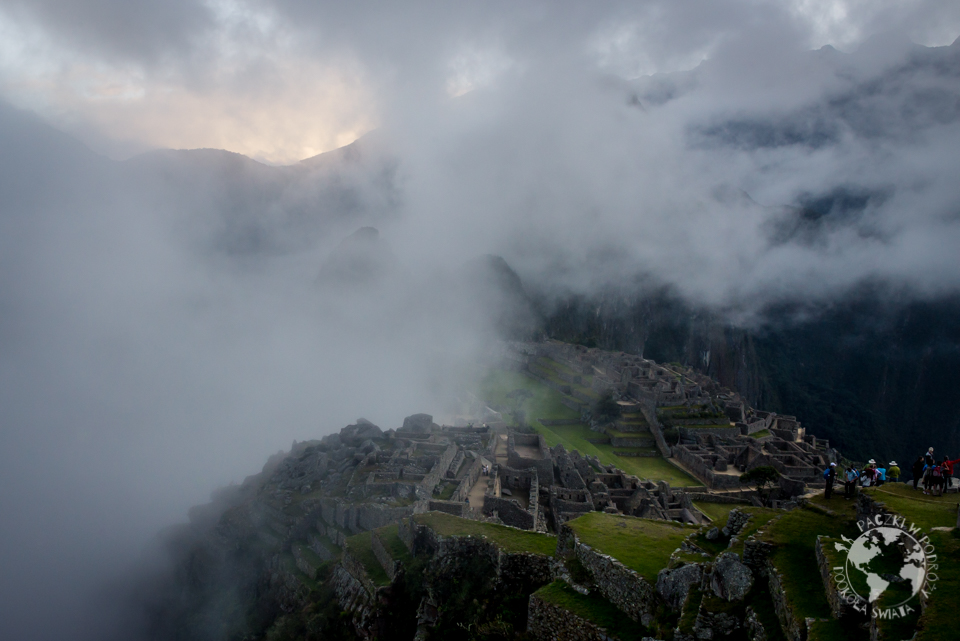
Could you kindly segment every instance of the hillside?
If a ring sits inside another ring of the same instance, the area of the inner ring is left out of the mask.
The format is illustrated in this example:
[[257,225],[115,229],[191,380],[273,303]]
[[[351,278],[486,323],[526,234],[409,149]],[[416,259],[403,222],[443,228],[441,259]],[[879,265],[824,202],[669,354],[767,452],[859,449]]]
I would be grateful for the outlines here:
[[[902,483],[864,490],[855,500],[825,499],[815,480],[797,471],[799,447],[788,462],[772,453],[790,445],[790,419],[745,407],[740,423],[692,409],[689,399],[719,398],[730,393],[691,373],[635,364],[629,356],[554,343],[516,345],[507,351],[526,368],[490,372],[480,397],[465,397],[454,425],[438,425],[427,413],[408,416],[399,428],[384,430],[362,419],[323,439],[293,444],[291,451],[272,456],[261,472],[217,493],[211,504],[191,510],[191,523],[165,535],[173,563],[170,573],[137,590],[146,597],[151,639],[624,639],[877,639],[939,639],[959,601],[960,550],[954,497],[928,497]],[[724,475],[679,462],[705,446],[729,453],[757,451],[746,465],[772,464],[780,471],[781,487],[764,493],[745,485],[730,486]],[[569,407],[616,372],[629,390],[658,389],[655,413],[624,413],[612,423],[598,423],[588,402],[576,413]],[[907,547],[881,546],[875,560],[848,562],[847,577],[857,595],[884,585],[880,599],[844,600],[836,572],[849,542],[881,540],[878,525],[902,527]],[[616,438],[642,438],[641,425],[650,435],[676,429],[682,441],[655,456],[636,456],[645,446],[612,443]],[[906,571],[913,543],[926,535],[925,564],[936,554],[940,568],[926,580]],[[736,424],[748,432],[773,431],[782,436],[721,436]],[[595,363],[589,384],[571,368],[577,363]],[[680,392],[689,398],[681,413],[673,403]]]

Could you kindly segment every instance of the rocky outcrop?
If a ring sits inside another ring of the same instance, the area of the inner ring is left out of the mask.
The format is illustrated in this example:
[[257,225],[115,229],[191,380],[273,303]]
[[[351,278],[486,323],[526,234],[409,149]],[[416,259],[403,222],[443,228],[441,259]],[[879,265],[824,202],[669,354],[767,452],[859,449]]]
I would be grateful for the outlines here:
[[656,586],[657,592],[667,605],[677,612],[681,609],[692,586],[699,585],[702,579],[703,571],[699,564],[688,564],[674,569],[664,569],[659,572]]
[[711,588],[717,596],[728,601],[735,601],[743,599],[753,586],[753,577],[749,568],[741,562],[739,556],[732,552],[723,552],[716,559],[711,577]]

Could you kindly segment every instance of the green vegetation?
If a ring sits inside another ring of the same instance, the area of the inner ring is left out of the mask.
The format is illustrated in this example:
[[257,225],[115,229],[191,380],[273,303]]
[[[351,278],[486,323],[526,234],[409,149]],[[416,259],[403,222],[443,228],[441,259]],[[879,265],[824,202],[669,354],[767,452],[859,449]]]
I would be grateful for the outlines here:
[[371,546],[372,532],[369,531],[347,538],[345,542],[345,550],[357,559],[363,566],[371,580],[378,585],[390,585],[390,580],[385,571],[374,554]]
[[593,417],[602,423],[606,423],[614,420],[620,416],[620,407],[614,399],[611,392],[607,392],[599,397],[593,406],[592,411]]
[[507,552],[529,552],[553,557],[556,550],[556,537],[529,531],[525,531],[500,525],[470,520],[439,512],[429,512],[411,517],[417,522],[430,527],[441,536],[484,536]]
[[678,623],[679,630],[687,634],[692,634],[694,626],[701,603],[703,599],[703,594],[699,585],[695,585],[690,588],[684,608],[683,614]]
[[738,504],[729,503],[694,502],[694,506],[709,517],[710,517],[714,525],[722,528],[725,524],[730,511],[735,508],[745,508],[746,506]]
[[751,518],[737,536],[738,542],[730,550],[742,556],[743,548],[743,542],[751,536],[764,529],[773,520],[784,513],[775,510],[766,508],[747,507],[739,509],[744,512],[750,514]]
[[780,475],[778,471],[771,466],[759,466],[751,470],[740,476],[740,483],[742,484],[755,486],[760,497],[765,497],[767,488],[772,486],[778,482]]
[[[493,370],[481,381],[481,392],[485,400],[496,408],[506,410],[504,414],[510,414],[519,409],[528,422],[532,423],[540,418],[555,419],[564,419],[579,418],[579,412],[563,405],[561,401],[562,395],[557,391],[528,376],[517,372],[501,370]],[[531,394],[527,397],[518,399],[507,396],[512,392],[519,389],[526,390]]]
[[764,429],[749,435],[753,438],[760,439],[772,436],[772,434],[769,429]]
[[604,628],[613,635],[623,641],[640,641],[645,635],[644,628],[628,618],[618,609],[595,591],[586,596],[580,594],[574,590],[563,581],[557,580],[534,593],[545,602],[558,606],[600,627]]
[[434,495],[436,499],[445,501],[450,499],[458,487],[458,483],[454,482],[447,482],[442,484],[439,492],[435,491]]
[[783,576],[783,587],[789,602],[793,605],[798,616],[830,619],[832,615],[822,585],[822,580],[816,559],[815,546],[817,536],[839,537],[843,534],[854,538],[858,532],[854,523],[845,519],[832,517],[806,509],[797,509],[783,515],[767,528],[764,539],[774,544],[775,548],[770,559]]
[[413,558],[406,546],[400,538],[398,532],[399,528],[398,524],[392,524],[377,529],[376,532],[384,546],[394,560],[401,561],[405,566],[409,566]]
[[884,503],[891,510],[903,516],[909,521],[922,528],[927,529],[934,527],[955,527],[957,522],[957,507],[958,499],[957,495],[949,495],[939,496],[925,495],[919,490],[913,490],[912,484],[898,483],[887,483],[880,487],[862,489],[876,500]]
[[[611,464],[630,474],[646,479],[668,481],[673,487],[695,487],[703,484],[683,470],[661,457],[619,457],[612,452],[626,448],[616,448],[610,444],[593,444],[588,440],[604,437],[582,424],[555,426],[543,426],[537,418],[560,419],[579,418],[579,413],[565,406],[560,401],[562,394],[532,378],[516,372],[495,370],[484,379],[481,388],[485,400],[499,408],[516,408],[519,400],[520,411],[533,428],[544,436],[549,448],[562,443],[568,451],[577,450],[583,455],[596,455],[603,465]],[[507,396],[519,389],[528,391],[531,395],[521,398]]]
[[690,533],[690,529],[677,522],[652,520],[594,512],[590,512],[567,523],[577,535],[581,542],[615,558],[654,585],[658,572],[668,565],[672,553]]
[[933,641],[952,638],[956,635],[956,616],[960,609],[960,540],[955,532],[931,532],[930,541],[935,547],[939,562],[938,575],[928,606],[919,621],[921,629],[915,641]]

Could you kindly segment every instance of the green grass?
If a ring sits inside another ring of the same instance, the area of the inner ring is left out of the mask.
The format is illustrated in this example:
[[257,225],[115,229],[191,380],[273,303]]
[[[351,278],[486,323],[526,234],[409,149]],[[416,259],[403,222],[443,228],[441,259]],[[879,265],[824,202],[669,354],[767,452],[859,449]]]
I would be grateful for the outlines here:
[[878,501],[885,503],[889,509],[903,516],[909,521],[918,526],[928,530],[933,527],[955,527],[957,522],[957,505],[960,501],[960,497],[956,494],[947,494],[941,497],[925,495],[919,490],[912,490],[912,484],[894,483],[888,483],[878,488],[866,488],[862,490],[866,492]]
[[[562,419],[579,418],[579,413],[563,405],[560,401],[563,395],[533,378],[517,372],[493,370],[481,382],[481,393],[486,401],[501,408],[516,408],[516,400],[506,397],[509,393],[517,389],[525,389],[533,395],[524,400],[521,407],[528,422],[544,437],[550,448],[562,443],[568,451],[576,450],[583,455],[595,455],[605,465],[611,464],[632,475],[656,481],[665,480],[675,487],[703,486],[696,478],[661,457],[621,457],[613,454],[615,447],[609,444],[592,444],[588,439],[603,438],[602,434],[593,431],[583,424],[555,426],[543,426],[537,418]],[[503,414],[509,420],[509,410]]]
[[960,540],[953,533],[941,532],[932,532],[929,539],[934,546],[939,560],[938,580],[933,584],[935,588],[931,594],[929,603],[924,613],[920,618],[920,630],[915,641],[936,641],[956,637],[957,623],[956,615],[960,610]]
[[555,419],[564,419],[579,418],[579,412],[564,406],[560,401],[562,394],[531,377],[518,372],[499,370],[492,370],[481,382],[481,394],[486,401],[500,408],[509,409],[504,413],[505,419],[509,421],[509,410],[517,407],[517,400],[506,396],[517,388],[526,390],[533,395],[523,400],[520,406],[531,425],[540,418]]
[[657,573],[668,565],[672,553],[691,532],[690,528],[671,521],[659,521],[595,512],[590,512],[567,523],[576,533],[581,542],[617,559],[627,567],[635,571],[652,584],[656,584]]
[[435,493],[438,500],[449,500],[457,489],[459,483],[453,482],[447,482],[442,485],[442,489],[439,493]]
[[418,523],[428,526],[441,536],[485,536],[506,552],[527,552],[551,556],[555,554],[557,541],[556,537],[529,531],[525,531],[500,525],[470,520],[439,512],[429,512],[411,517]]
[[643,627],[626,617],[621,611],[595,591],[586,596],[579,594],[564,582],[558,580],[539,589],[535,594],[545,602],[558,606],[600,627],[604,628],[611,634],[623,641],[639,641],[646,635]]
[[351,537],[347,538],[345,542],[345,547],[363,566],[371,580],[378,585],[390,585],[390,579],[372,551],[371,543],[372,533],[368,531]]
[[751,514],[751,518],[737,536],[738,541],[730,550],[742,556],[743,548],[743,542],[752,535],[756,534],[759,530],[763,529],[775,518],[784,514],[776,510],[752,507],[740,507],[741,511]]
[[703,598],[703,594],[699,585],[692,585],[688,594],[686,603],[684,604],[683,613],[678,623],[679,630],[687,634],[692,634],[696,620]]
[[297,568],[295,560],[291,552],[283,552],[280,556],[280,562],[283,569],[296,577],[304,585],[309,589],[314,591],[319,589],[319,584]]
[[773,435],[768,429],[764,429],[749,435],[753,438],[759,439],[768,437]]
[[720,528],[726,525],[727,518],[732,509],[739,507],[741,509],[747,506],[730,503],[694,502],[694,506],[711,518],[714,525]]
[[398,524],[394,524],[379,528],[376,531],[382,542],[392,558],[401,562],[408,566],[413,559],[409,551],[398,535]]
[[783,515],[766,530],[763,539],[776,545],[770,559],[783,576],[783,586],[789,602],[794,606],[796,614],[800,617],[828,618],[832,616],[823,588],[822,580],[815,556],[816,536],[838,537],[845,535],[854,538],[859,534],[854,523],[844,518],[832,517],[807,509],[797,509]]

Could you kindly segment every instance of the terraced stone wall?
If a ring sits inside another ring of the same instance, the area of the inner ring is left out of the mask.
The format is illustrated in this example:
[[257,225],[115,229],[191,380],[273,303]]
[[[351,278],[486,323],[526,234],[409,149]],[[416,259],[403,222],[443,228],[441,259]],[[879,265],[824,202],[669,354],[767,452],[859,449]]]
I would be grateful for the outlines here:
[[371,550],[383,569],[392,582],[396,580],[397,576],[401,574],[403,568],[402,563],[394,559],[387,550],[376,531],[371,533]]
[[568,526],[563,526],[558,539],[557,556],[575,556],[589,573],[601,594],[631,618],[647,627],[652,623],[659,603],[659,599],[655,588],[638,574],[610,556],[603,554],[580,542],[574,531]]
[[528,605],[528,633],[535,639],[539,641],[610,641],[611,637],[604,628],[597,626],[567,610],[544,601],[535,594],[531,594]]

